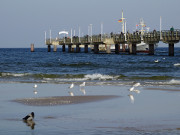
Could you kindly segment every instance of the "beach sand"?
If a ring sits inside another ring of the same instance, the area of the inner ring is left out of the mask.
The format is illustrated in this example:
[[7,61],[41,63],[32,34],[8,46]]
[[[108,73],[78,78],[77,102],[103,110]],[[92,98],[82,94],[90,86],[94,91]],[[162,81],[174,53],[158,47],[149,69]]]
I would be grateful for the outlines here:
[[61,105],[74,104],[83,103],[94,102],[104,100],[115,98],[119,97],[120,96],[108,95],[99,95],[97,96],[93,95],[95,96],[64,96],[62,97],[58,96],[50,97],[36,98],[32,98],[18,99],[12,100],[12,101],[20,103],[27,105],[36,106],[48,106]]
[[[68,88],[69,84],[38,84],[37,90],[37,94],[34,94],[33,84],[29,83],[1,83],[0,96],[0,134],[7,135],[18,135],[31,134],[35,135],[44,134],[52,135],[65,134],[85,134],[89,135],[96,134],[125,134],[129,135],[148,134],[180,134],[180,116],[179,118],[180,110],[179,106],[180,100],[180,92],[177,87],[169,86],[164,87],[158,86],[142,86],[137,88],[142,92],[139,94],[135,93],[131,93],[127,90],[132,86],[109,86],[105,85],[97,86],[89,85],[85,87],[86,95],[85,95],[79,90],[79,86],[75,85],[74,89],[72,89],[75,95],[74,97],[68,96]],[[35,114],[35,120],[31,123],[24,123],[22,120],[23,117],[33,111]],[[130,94],[134,96],[134,102],[132,103],[129,97]]]

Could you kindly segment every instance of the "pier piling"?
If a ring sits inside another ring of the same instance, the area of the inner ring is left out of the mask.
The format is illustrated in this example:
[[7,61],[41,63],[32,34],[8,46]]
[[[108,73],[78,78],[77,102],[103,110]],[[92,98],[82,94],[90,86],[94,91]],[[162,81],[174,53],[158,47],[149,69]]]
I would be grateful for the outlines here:
[[48,52],[51,52],[51,45],[48,45]]
[[99,44],[95,44],[94,47],[94,53],[97,54],[99,53]]
[[34,52],[34,44],[31,44],[31,52]]
[[119,54],[120,50],[120,45],[119,44],[115,44],[115,53],[118,54]]
[[136,44],[134,42],[132,45],[132,54],[136,55]]
[[78,43],[76,46],[76,53],[79,53],[80,52],[80,48]]
[[149,44],[149,55],[154,55],[154,44]]
[[68,46],[68,52],[71,53],[72,51],[72,45],[70,43]]
[[65,52],[65,45],[62,45],[62,52]]
[[169,56],[174,56],[174,43],[169,43]]
[[84,46],[84,52],[87,53],[88,53],[88,45],[86,43]]

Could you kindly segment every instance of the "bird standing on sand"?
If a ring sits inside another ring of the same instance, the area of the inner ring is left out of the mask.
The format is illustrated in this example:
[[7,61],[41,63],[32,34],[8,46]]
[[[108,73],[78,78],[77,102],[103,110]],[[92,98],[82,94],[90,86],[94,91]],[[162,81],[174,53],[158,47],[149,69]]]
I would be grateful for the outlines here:
[[85,87],[85,82],[83,82],[83,83],[78,86],[82,87]]
[[130,88],[129,91],[132,92],[141,93],[139,92],[141,91],[136,89],[135,91],[135,87],[141,86],[140,85],[140,83],[137,83],[133,85],[134,86]]
[[69,88],[72,89],[74,86],[74,84],[72,83]]
[[24,117],[23,120],[26,121],[32,121],[33,120],[35,115],[34,116],[34,112],[31,112],[31,113]]
[[137,87],[140,86],[140,83],[137,83],[133,85],[133,87]]

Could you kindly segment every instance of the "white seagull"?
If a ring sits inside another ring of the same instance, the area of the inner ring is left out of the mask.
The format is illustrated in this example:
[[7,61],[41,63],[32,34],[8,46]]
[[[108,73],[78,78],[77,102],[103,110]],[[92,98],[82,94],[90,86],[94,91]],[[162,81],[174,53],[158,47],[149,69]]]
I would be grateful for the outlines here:
[[139,92],[141,91],[136,89],[135,91],[135,87],[141,86],[140,85],[140,83],[137,83],[133,85],[134,86],[130,88],[129,91],[132,92],[141,93]]
[[158,60],[153,61],[156,63],[157,63],[160,61]]
[[84,82],[78,86],[83,87],[85,86],[85,82]]
[[70,91],[68,92],[70,96],[74,96],[74,93]]
[[74,86],[74,84],[72,83],[69,88],[72,89]]
[[133,85],[133,87],[137,87],[140,86],[140,83],[137,83]]
[[130,92],[134,91],[135,86],[134,88],[134,86],[129,89]]

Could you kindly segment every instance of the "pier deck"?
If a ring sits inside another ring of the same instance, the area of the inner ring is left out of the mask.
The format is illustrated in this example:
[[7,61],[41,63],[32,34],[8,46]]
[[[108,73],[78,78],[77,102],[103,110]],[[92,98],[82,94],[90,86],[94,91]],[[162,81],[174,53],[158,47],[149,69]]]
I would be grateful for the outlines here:
[[149,53],[150,55],[154,55],[154,44],[159,43],[160,41],[164,43],[169,44],[169,56],[174,56],[174,44],[179,42],[180,40],[180,30],[175,30],[173,31],[168,30],[164,31],[160,31],[162,32],[156,31],[145,33],[142,35],[138,32],[130,33],[122,34],[124,33],[118,34],[103,35],[99,34],[100,35],[94,35],[90,36],[86,35],[87,36],[81,37],[75,36],[71,38],[67,37],[52,39],[46,39],[46,45],[48,45],[48,51],[51,51],[51,45],[55,46],[54,51],[56,51],[57,45],[61,45],[62,46],[62,50],[65,51],[65,47],[67,44],[68,48],[68,52],[72,52],[74,47],[76,48],[76,52],[80,52],[80,45],[84,45],[84,49],[87,54],[88,51],[88,47],[91,45],[93,47],[94,53],[99,53],[99,46],[101,45],[105,45],[106,51],[107,53],[111,53],[110,46],[114,44],[115,46],[115,52],[117,55],[120,51],[120,44],[125,45],[123,44],[128,44],[128,48],[126,48],[126,49],[122,47],[122,49],[124,52],[128,50],[129,53],[131,54],[135,54],[137,53],[136,46],[137,44],[141,43],[142,40],[147,44],[149,45]]

